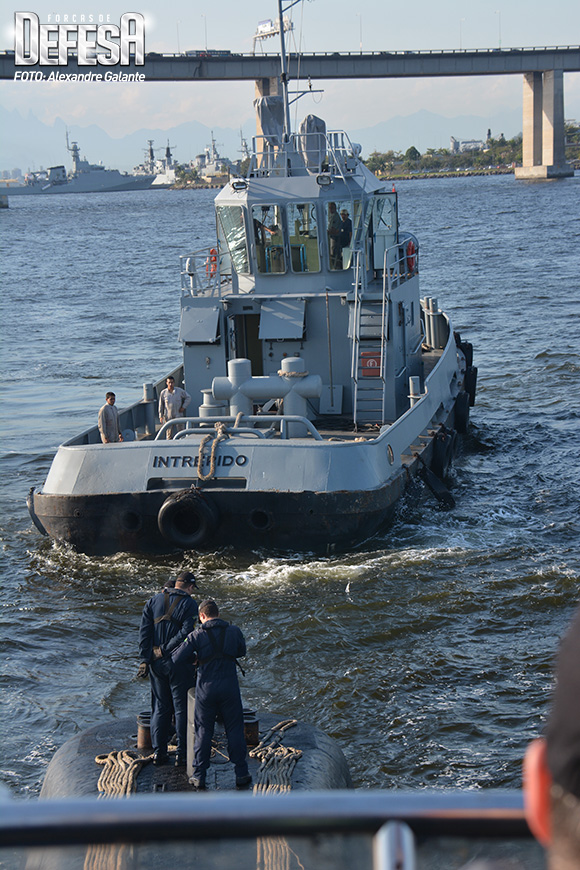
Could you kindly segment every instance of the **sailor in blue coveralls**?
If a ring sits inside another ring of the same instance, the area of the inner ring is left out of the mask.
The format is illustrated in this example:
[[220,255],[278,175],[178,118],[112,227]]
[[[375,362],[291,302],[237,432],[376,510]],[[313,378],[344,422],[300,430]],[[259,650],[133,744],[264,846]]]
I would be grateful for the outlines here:
[[196,790],[206,790],[206,772],[209,766],[212,741],[216,717],[220,714],[227,736],[229,759],[234,764],[237,789],[247,789],[252,781],[248,766],[243,717],[243,710],[236,669],[238,657],[246,655],[246,645],[244,636],[238,627],[219,618],[219,610],[215,601],[209,599],[199,604],[199,619],[202,626],[189,634],[183,644],[173,652],[172,658],[178,668],[197,662],[197,677],[195,697],[194,730],[195,734],[193,775],[190,781]]
[[176,766],[185,766],[186,761],[187,695],[195,680],[193,668],[175,668],[171,660],[171,653],[194,629],[198,611],[197,602],[190,596],[197,586],[194,575],[188,571],[184,571],[177,577],[174,588],[168,583],[161,592],[149,599],[144,608],[141,620],[139,642],[141,663],[137,675],[150,677],[152,697],[151,738],[154,754],[154,764],[160,765],[168,762],[167,746],[169,737],[172,717],[174,712],[177,738]]

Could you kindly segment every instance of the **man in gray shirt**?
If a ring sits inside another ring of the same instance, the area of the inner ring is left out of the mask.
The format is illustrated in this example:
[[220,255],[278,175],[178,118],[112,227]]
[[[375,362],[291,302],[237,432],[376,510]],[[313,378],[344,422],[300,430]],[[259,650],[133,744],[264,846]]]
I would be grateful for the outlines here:
[[98,415],[98,428],[103,443],[111,443],[123,441],[123,438],[120,427],[118,410],[115,406],[115,394],[112,392],[106,392],[106,402],[100,409]]
[[[179,387],[175,387],[174,377],[170,376],[166,380],[167,388],[161,392],[159,403],[159,418],[161,423],[174,419],[185,416],[185,410],[191,401],[191,396],[183,389]],[[184,424],[178,424],[167,429],[167,438],[171,439],[176,432],[184,428]]]

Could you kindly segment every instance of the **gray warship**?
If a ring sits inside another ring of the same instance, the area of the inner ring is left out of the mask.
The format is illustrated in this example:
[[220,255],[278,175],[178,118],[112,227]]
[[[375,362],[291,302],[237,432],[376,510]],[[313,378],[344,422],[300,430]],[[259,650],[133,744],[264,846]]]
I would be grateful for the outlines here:
[[399,228],[398,193],[366,168],[357,147],[342,130],[329,130],[317,116],[307,115],[296,132],[291,132],[284,38],[282,34],[280,93],[257,99],[257,130],[247,174],[229,181],[215,199],[217,237],[213,246],[181,256],[181,305],[179,338],[183,346],[183,363],[172,373],[194,398],[180,430],[169,440],[167,424],[157,424],[157,403],[165,382],[144,385],[143,400],[121,412],[124,443],[102,445],[96,427],[75,436],[59,447],[44,485],[32,489],[27,500],[31,516],[39,531],[90,555],[122,551],[159,553],[223,546],[326,552],[358,545],[388,523],[406,486],[420,474],[438,497],[450,504],[451,496],[441,482],[466,429],[477,383],[471,345],[460,337],[435,297],[420,297],[420,242],[414,234]]
[[20,195],[47,195],[67,193],[87,193],[151,189],[157,173],[141,174],[122,173],[116,169],[107,169],[101,164],[92,164],[81,156],[79,145],[76,141],[69,143],[68,132],[66,138],[67,149],[72,155],[72,170],[68,174],[64,164],[28,173],[23,185],[6,185],[1,188],[2,192],[9,196]]

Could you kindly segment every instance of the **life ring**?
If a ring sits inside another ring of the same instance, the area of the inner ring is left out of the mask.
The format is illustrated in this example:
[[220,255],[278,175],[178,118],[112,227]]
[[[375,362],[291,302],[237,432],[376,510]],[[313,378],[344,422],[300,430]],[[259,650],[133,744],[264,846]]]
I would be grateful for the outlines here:
[[190,490],[185,490],[172,495],[167,498],[161,507],[158,514],[158,527],[163,537],[169,542],[182,549],[193,549],[205,543],[215,531],[218,525],[219,516],[216,506],[205,497]]
[[206,261],[206,274],[210,276],[214,276],[217,271],[217,251],[215,248],[211,248],[209,257]]
[[409,272],[413,273],[415,269],[416,261],[416,248],[413,240],[409,240],[407,245],[406,252],[407,264]]

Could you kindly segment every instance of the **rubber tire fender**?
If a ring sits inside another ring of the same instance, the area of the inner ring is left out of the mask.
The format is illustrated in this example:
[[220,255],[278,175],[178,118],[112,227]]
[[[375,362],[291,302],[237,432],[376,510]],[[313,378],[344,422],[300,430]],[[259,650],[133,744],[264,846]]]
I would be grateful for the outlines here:
[[435,435],[433,446],[433,452],[430,467],[433,472],[438,478],[443,479],[451,464],[453,452],[453,440],[451,432],[440,432]]
[[469,400],[470,407],[474,407],[475,401],[478,369],[475,366],[469,365],[466,371],[464,379],[464,388],[468,394],[470,401]]
[[454,410],[454,426],[457,431],[462,434],[465,434],[467,430],[469,419],[470,398],[468,393],[462,390],[457,397]]
[[169,542],[182,549],[193,549],[202,545],[211,537],[217,528],[219,520],[218,510],[214,503],[205,496],[190,490],[185,490],[171,495],[165,501],[158,512],[158,528],[164,538]]

